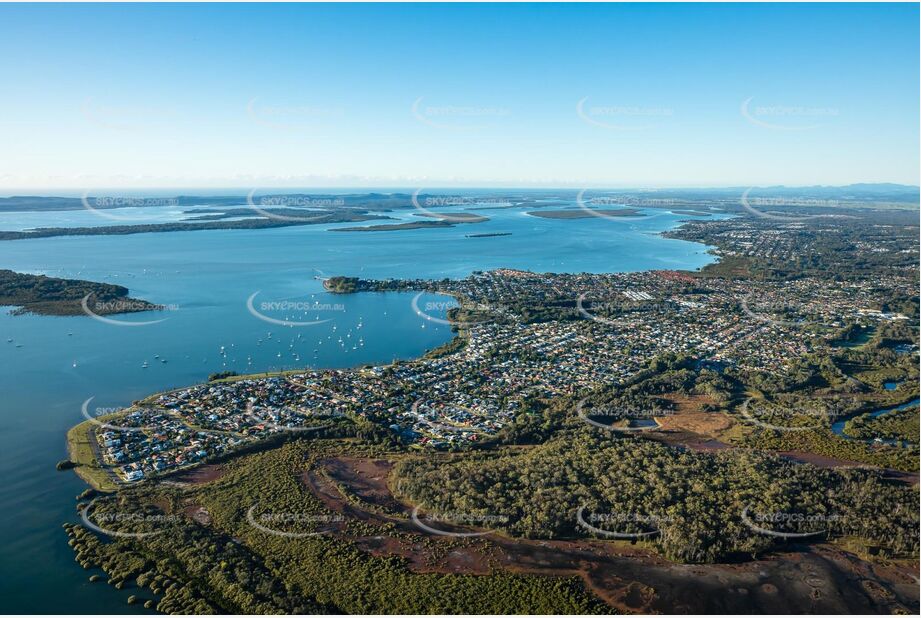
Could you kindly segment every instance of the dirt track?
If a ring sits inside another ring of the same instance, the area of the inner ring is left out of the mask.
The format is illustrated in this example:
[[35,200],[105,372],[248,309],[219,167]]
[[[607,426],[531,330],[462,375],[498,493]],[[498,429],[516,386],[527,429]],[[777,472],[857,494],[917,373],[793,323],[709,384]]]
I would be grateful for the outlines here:
[[[302,477],[307,488],[331,510],[361,521],[392,525],[395,534],[371,537],[346,536],[344,525],[334,533],[374,555],[398,555],[404,557],[413,572],[486,574],[495,569],[539,575],[580,575],[592,591],[617,610],[625,612],[690,613],[892,613],[900,611],[918,614],[919,596],[917,579],[918,563],[884,566],[874,565],[829,545],[797,548],[760,560],[736,564],[686,565],[671,563],[644,549],[620,543],[591,540],[562,540],[544,541],[508,538],[497,534],[461,539],[424,533],[407,517],[413,508],[399,502],[390,491],[387,483],[391,465],[387,460],[338,457],[322,460]],[[340,491],[339,486],[351,495],[351,500]]]

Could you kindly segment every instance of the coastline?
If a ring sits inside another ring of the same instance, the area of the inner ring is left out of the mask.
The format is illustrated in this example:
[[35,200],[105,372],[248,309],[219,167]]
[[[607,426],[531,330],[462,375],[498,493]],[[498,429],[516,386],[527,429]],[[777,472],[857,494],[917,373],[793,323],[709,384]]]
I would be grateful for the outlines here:
[[[165,306],[130,297],[128,288],[119,285],[86,280],[55,277],[17,272],[9,269],[0,269],[0,305],[15,308],[9,313],[13,315],[68,316],[101,316],[165,310]],[[94,297],[93,308],[89,307],[90,297]]]
[[[109,473],[104,469],[92,465],[92,446],[85,440],[90,450],[90,458],[86,457],[86,449],[82,448],[79,428],[84,428],[82,432],[87,433],[92,429],[93,421],[85,420],[67,431],[68,454],[75,465],[74,470],[81,479],[96,490],[109,493],[117,490],[120,485],[113,482]],[[451,297],[461,306],[464,299],[457,294],[449,291],[422,289],[410,286],[385,289],[361,286],[389,281],[398,285],[402,284],[417,283],[422,280],[366,280],[355,277],[334,277],[320,278],[324,290],[333,294],[343,294],[397,291],[419,291]],[[138,400],[124,410],[99,418],[104,420],[117,418],[139,405],[153,405],[160,396],[211,383],[216,384],[300,374],[310,369],[305,368],[267,371],[233,375],[213,380],[207,380],[154,392]],[[443,349],[450,349],[466,339],[469,333],[461,327],[457,327],[455,336],[440,346],[426,350],[417,357],[400,362],[420,362]],[[707,249],[707,254],[715,257],[714,261],[695,271],[680,271],[699,276],[703,269],[719,264],[723,257],[713,252],[718,248],[697,242]],[[180,468],[171,470],[151,479],[161,479],[211,463],[208,459]],[[359,370],[370,365],[366,362],[353,365],[330,367],[329,370]],[[341,282],[355,282],[356,288],[347,290],[336,289],[330,286]],[[657,233],[665,239],[668,232],[676,231],[685,225],[686,221],[680,221],[674,228]],[[394,362],[372,365],[384,368],[394,366]]]
[[[275,445],[279,439],[277,435],[255,442],[245,444],[238,449],[208,458],[135,482],[127,483],[118,479],[111,468],[93,465],[93,461],[99,461],[98,443],[94,438],[94,427],[100,422],[109,422],[126,415],[140,405],[154,405],[161,396],[208,384],[216,384],[299,375],[311,369],[305,368],[239,374],[190,384],[151,393],[123,410],[100,417],[96,420],[86,420],[70,428],[66,435],[68,459],[73,465],[72,470],[90,487],[102,493],[113,493],[122,487],[135,486],[153,480],[160,480],[254,450]],[[367,363],[330,368],[328,370],[360,371],[370,366],[384,368],[392,367],[401,362],[418,362],[432,357],[444,349],[450,350],[468,338],[468,332],[460,327],[450,340],[439,346],[425,350],[420,356],[404,361],[396,360],[389,363],[371,365]]]

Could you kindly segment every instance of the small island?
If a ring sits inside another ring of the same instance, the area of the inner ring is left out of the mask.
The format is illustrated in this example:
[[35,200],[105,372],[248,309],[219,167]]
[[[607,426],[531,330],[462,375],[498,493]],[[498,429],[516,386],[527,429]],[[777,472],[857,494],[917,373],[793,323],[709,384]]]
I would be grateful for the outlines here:
[[672,213],[682,215],[703,216],[711,216],[711,213],[701,211],[691,210],[673,210]]
[[441,215],[436,213],[415,213],[415,216],[434,218],[438,220],[454,223],[477,223],[486,221],[490,218],[474,213],[454,213]]
[[526,212],[528,215],[548,219],[562,219],[569,220],[589,218],[594,216],[609,217],[645,216],[635,209],[629,208],[612,210],[596,210],[580,209]]

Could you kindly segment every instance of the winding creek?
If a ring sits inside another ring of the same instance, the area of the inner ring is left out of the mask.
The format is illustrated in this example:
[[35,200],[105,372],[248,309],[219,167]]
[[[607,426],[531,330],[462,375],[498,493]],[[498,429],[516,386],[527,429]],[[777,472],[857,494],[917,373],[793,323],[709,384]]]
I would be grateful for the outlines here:
[[[905,441],[891,439],[873,438],[867,439],[857,438],[847,435],[844,431],[845,426],[848,421],[859,416],[867,416],[871,418],[875,418],[888,413],[913,407],[918,406],[921,399],[916,398],[908,402],[895,406],[878,409],[870,412],[860,413],[843,418],[833,423],[831,427],[832,431],[838,436],[844,439],[851,440],[860,440],[870,444],[885,444],[893,446],[902,446]],[[891,390],[887,386],[887,390]]]

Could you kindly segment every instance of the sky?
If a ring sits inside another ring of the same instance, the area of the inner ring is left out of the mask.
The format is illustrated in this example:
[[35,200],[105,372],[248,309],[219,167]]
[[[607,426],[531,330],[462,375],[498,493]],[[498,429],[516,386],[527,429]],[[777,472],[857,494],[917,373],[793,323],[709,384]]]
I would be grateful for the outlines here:
[[0,193],[119,187],[590,187],[673,187],[841,184],[861,182],[919,183],[919,8],[917,4],[681,5],[638,4],[144,5],[4,5],[0,6]]

